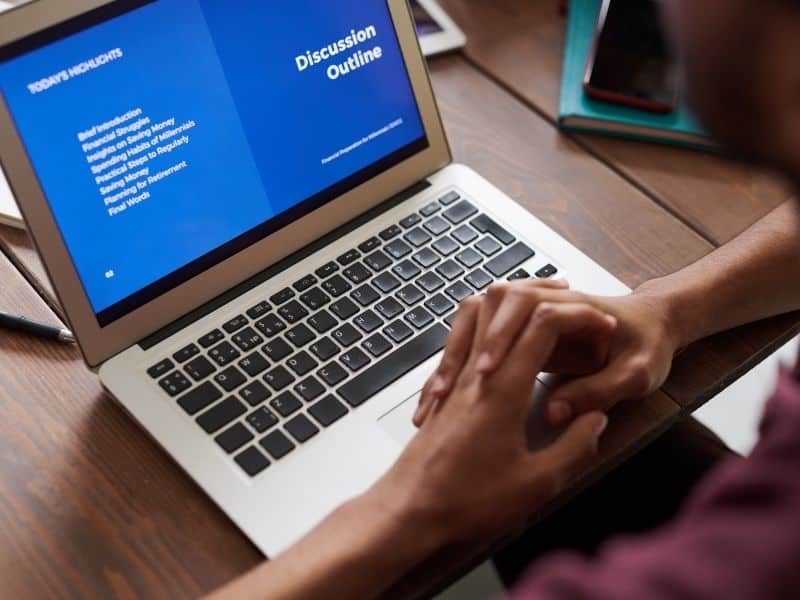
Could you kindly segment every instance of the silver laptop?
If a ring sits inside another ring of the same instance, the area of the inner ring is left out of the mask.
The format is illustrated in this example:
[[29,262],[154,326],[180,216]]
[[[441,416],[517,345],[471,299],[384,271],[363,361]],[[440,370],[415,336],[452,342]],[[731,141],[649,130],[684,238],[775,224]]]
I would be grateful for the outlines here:
[[460,301],[498,280],[567,276],[575,288],[608,296],[628,292],[620,282],[469,168],[453,164],[406,0],[304,0],[223,2],[219,0],[38,0],[0,17],[0,158],[86,361],[111,394],[205,491],[262,551],[273,556],[303,535],[338,504],[367,488],[393,463],[415,431],[410,421],[420,388],[436,364]]

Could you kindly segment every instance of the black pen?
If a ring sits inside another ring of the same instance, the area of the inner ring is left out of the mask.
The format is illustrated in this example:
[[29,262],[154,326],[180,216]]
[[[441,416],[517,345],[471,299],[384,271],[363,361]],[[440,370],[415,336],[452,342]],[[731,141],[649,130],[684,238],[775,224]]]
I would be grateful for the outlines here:
[[75,339],[73,333],[68,329],[48,325],[32,321],[24,317],[13,315],[0,311],[0,328],[22,332],[44,339],[69,344],[75,343]]

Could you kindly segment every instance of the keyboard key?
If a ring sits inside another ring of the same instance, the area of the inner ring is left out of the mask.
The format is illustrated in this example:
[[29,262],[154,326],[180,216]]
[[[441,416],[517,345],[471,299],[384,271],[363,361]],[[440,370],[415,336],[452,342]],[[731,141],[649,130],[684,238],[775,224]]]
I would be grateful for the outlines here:
[[421,269],[415,264],[409,260],[405,260],[392,268],[393,273],[405,281],[407,281],[416,277],[421,273]]
[[323,310],[309,318],[308,323],[319,333],[324,333],[336,326],[337,322],[329,312]]
[[384,248],[387,253],[395,259],[400,259],[409,254],[412,250],[412,248],[402,240],[395,240],[389,244]]
[[470,248],[465,250],[456,256],[456,260],[463,265],[468,268],[472,268],[476,266],[482,262],[483,258],[473,249]]
[[430,217],[441,209],[440,205],[434,202],[432,202],[421,209],[420,212],[424,217]]
[[247,314],[251,319],[256,320],[262,317],[267,314],[270,310],[271,306],[267,301],[263,301],[248,310]]
[[485,214],[482,214],[471,221],[471,225],[481,233],[489,233],[504,244],[508,245],[514,242],[516,238],[510,233]]
[[278,362],[284,358],[290,355],[293,351],[292,347],[282,338],[277,338],[267,343],[262,349],[262,351],[268,358],[274,362]]
[[518,242],[507,250],[486,263],[483,267],[497,278],[507,273],[535,255],[534,251],[522,242]]
[[241,351],[246,352],[255,348],[264,342],[264,338],[253,329],[251,327],[247,327],[236,333],[232,338],[233,342]]
[[292,393],[287,391],[270,401],[270,405],[283,417],[287,417],[302,408],[302,404]]
[[444,281],[434,273],[426,273],[416,281],[417,285],[427,292],[431,293],[439,289],[445,285]]
[[201,337],[197,342],[204,348],[208,348],[214,344],[221,340],[225,337],[222,331],[216,329]]
[[269,363],[263,357],[259,352],[253,352],[238,363],[239,367],[246,372],[249,376],[254,377],[265,371],[269,367]]
[[256,322],[256,327],[268,338],[272,338],[286,328],[286,324],[275,314],[271,314]]
[[513,281],[529,279],[531,275],[524,269],[519,269],[507,277],[509,281]]
[[410,284],[398,291],[397,296],[402,302],[408,306],[412,306],[422,300],[425,295],[418,287],[413,284]]
[[402,220],[400,222],[401,227],[405,229],[409,229],[420,223],[422,220],[421,216],[416,213],[413,213]]
[[340,256],[337,260],[338,263],[343,266],[346,266],[354,262],[360,258],[360,253],[357,249],[352,249]]
[[298,292],[303,292],[307,290],[316,284],[318,280],[314,276],[309,274],[299,280],[293,284],[294,289]]
[[435,217],[428,221],[423,225],[430,233],[437,237],[445,232],[450,229],[450,225],[446,221],[440,217]]
[[450,236],[444,236],[436,241],[432,246],[434,250],[445,257],[449,256],[458,251],[460,247]]
[[235,366],[231,366],[215,376],[214,379],[216,383],[226,391],[230,392],[244,384],[247,379]]
[[268,435],[259,442],[261,446],[265,449],[270,456],[276,460],[283,458],[295,448],[294,444],[280,431],[274,431]]
[[294,383],[295,379],[293,375],[282,366],[279,366],[269,372],[264,377],[264,379],[269,386],[275,391],[279,391],[291,384]]
[[404,318],[415,327],[418,329],[422,329],[431,323],[435,319],[424,307],[416,307],[407,313]]
[[315,436],[319,432],[319,428],[310,421],[306,416],[301,414],[288,421],[285,426],[286,431],[299,443],[303,443]]
[[320,279],[325,279],[336,272],[340,267],[334,262],[329,262],[316,270],[315,273]]
[[276,425],[279,421],[275,414],[265,407],[261,407],[251,413],[246,419],[250,426],[259,434],[267,431]]
[[317,422],[324,427],[328,427],[346,415],[348,412],[347,408],[333,396],[327,396],[308,409],[308,411]]
[[475,248],[479,251],[486,256],[491,256],[495,254],[501,250],[502,246],[493,238],[487,236],[482,239],[477,243],[475,244]]
[[473,290],[463,282],[460,281],[445,289],[445,293],[457,303],[461,302],[468,297],[474,294]]
[[426,308],[432,312],[435,316],[442,316],[452,311],[455,307],[454,303],[445,296],[441,294],[437,294],[425,303]]
[[337,342],[344,347],[348,347],[360,340],[362,338],[362,334],[357,331],[351,324],[346,324],[341,327],[333,331],[332,337]]
[[465,245],[473,241],[478,238],[478,234],[473,229],[466,225],[462,225],[456,229],[451,233],[452,237],[462,244]]
[[200,351],[198,347],[194,344],[189,344],[172,355],[174,360],[179,363],[183,363],[197,355]]
[[247,325],[248,319],[243,315],[238,315],[223,325],[223,329],[228,333],[231,334],[237,331]]
[[347,378],[347,373],[337,362],[332,362],[318,371],[318,376],[330,386],[334,386]]
[[146,371],[151,378],[156,379],[165,375],[175,367],[174,363],[169,359],[165,359],[150,368]]
[[372,273],[364,264],[359,262],[354,264],[347,268],[344,272],[345,277],[355,284],[363,283],[372,277]]
[[241,356],[241,353],[228,342],[224,341],[209,351],[209,357],[220,366],[225,366]]
[[324,337],[311,345],[310,349],[313,354],[323,361],[329,360],[340,352],[340,348],[328,337]]
[[448,329],[439,323],[374,364],[368,369],[339,388],[337,392],[350,406],[357,407],[440,351],[444,347],[448,334]]
[[422,228],[417,227],[408,232],[403,238],[410,244],[416,247],[420,247],[426,244],[431,241],[432,237],[426,232]]
[[269,460],[260,452],[254,447],[250,447],[235,457],[236,462],[250,477],[257,475],[269,466],[270,464]]
[[176,396],[192,387],[191,383],[181,371],[176,371],[168,375],[158,383],[165,392],[174,398]]
[[413,335],[413,330],[402,321],[399,320],[392,323],[384,329],[384,333],[396,343],[400,343]]
[[463,200],[444,211],[443,216],[454,225],[459,224],[476,214],[478,210],[473,204],[466,200]]
[[386,254],[381,251],[376,251],[365,258],[365,262],[374,272],[379,272],[389,267],[392,263],[391,259]]
[[297,384],[294,388],[295,392],[303,398],[307,402],[313,401],[326,392],[324,387],[315,377],[311,376]]
[[447,316],[444,320],[444,321],[451,329],[456,319],[458,313],[459,312],[455,311],[454,312]]
[[197,422],[206,433],[213,434],[247,412],[245,405],[235,397],[230,397],[210,409],[197,418]]
[[300,324],[286,332],[285,336],[295,347],[300,348],[306,345],[318,337],[304,324]]
[[343,320],[346,320],[358,313],[359,309],[357,305],[353,301],[348,298],[344,298],[334,303],[330,308],[333,313]]
[[388,293],[398,288],[402,283],[390,273],[383,273],[375,278],[372,283],[376,287],[383,293]]
[[191,416],[195,415],[209,406],[213,403],[222,398],[222,392],[210,382],[206,382],[189,392],[178,400],[178,404],[185,412]]
[[375,314],[372,310],[368,310],[363,313],[354,319],[354,324],[366,333],[370,333],[381,327],[384,323],[382,319]]
[[464,269],[452,260],[448,260],[436,267],[436,272],[450,281],[454,280],[464,274]]
[[254,435],[248,431],[246,427],[241,423],[237,423],[232,427],[217,436],[215,440],[220,447],[227,453],[230,454],[236,451],[243,446],[254,439]]
[[389,297],[379,303],[375,306],[376,310],[387,319],[391,319],[404,312],[404,308],[395,298]]
[[259,381],[254,381],[243,387],[239,392],[239,396],[251,406],[255,407],[267,400],[271,395],[268,389]]
[[309,311],[296,301],[292,301],[281,307],[278,311],[281,317],[290,325],[298,322],[309,315]]
[[478,291],[482,290],[486,287],[494,280],[482,270],[478,269],[468,275],[465,280]]
[[558,269],[554,266],[552,264],[548,264],[536,273],[536,277],[542,279],[550,278],[551,277],[558,273]]
[[453,191],[451,191],[440,198],[439,201],[442,205],[447,206],[455,202],[460,199],[460,193]]
[[297,376],[304,376],[318,366],[318,364],[307,352],[303,351],[287,360],[286,364]]
[[377,333],[366,340],[362,345],[373,357],[378,357],[388,352],[392,348],[391,344],[384,336],[379,333]]
[[349,291],[353,287],[344,278],[339,275],[335,275],[323,283],[324,290],[333,297],[336,298]]
[[216,369],[212,363],[204,356],[200,356],[187,363],[184,367],[184,369],[191,378],[196,381],[201,381],[216,371]]
[[359,245],[358,249],[363,253],[369,253],[377,248],[381,245],[381,241],[376,237],[372,237]]
[[401,229],[396,225],[394,225],[380,232],[379,236],[382,240],[387,241],[392,239],[396,237],[402,233]]
[[302,295],[300,299],[310,310],[314,311],[318,310],[330,302],[331,298],[318,287],[316,287]]
[[436,264],[441,261],[441,257],[429,248],[424,248],[413,256],[413,260],[419,264],[422,268],[426,269]]
[[352,349],[344,353],[339,359],[342,364],[354,372],[359,370],[371,361],[366,354],[358,348],[352,348]]
[[270,297],[270,301],[277,306],[281,305],[288,301],[295,296],[295,292],[290,288],[286,288]]
[[361,307],[368,306],[380,299],[380,295],[370,284],[365,284],[356,290],[351,294],[351,298],[355,300]]

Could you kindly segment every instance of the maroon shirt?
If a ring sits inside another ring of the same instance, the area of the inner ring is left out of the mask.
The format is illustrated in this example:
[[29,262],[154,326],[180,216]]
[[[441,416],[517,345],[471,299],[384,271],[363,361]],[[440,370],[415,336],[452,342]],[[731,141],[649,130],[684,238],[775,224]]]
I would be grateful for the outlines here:
[[649,599],[679,599],[800,598],[800,361],[794,372],[783,368],[776,391],[766,407],[760,430],[760,441],[750,458],[728,460],[697,487],[679,517],[672,523],[647,536],[621,538],[607,543],[593,559],[567,554],[538,562],[512,596],[517,600],[554,598],[563,599],[600,598]]

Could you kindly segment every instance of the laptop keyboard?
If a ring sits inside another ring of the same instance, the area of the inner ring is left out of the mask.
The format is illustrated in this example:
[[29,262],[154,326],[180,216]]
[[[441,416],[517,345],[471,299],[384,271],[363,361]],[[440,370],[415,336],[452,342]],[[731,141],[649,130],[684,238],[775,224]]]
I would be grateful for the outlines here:
[[[209,332],[148,369],[147,373],[249,476],[255,476],[337,421],[443,349],[458,303],[500,279],[524,279],[532,275],[518,267],[536,254],[533,250],[454,191],[429,204],[287,287]],[[549,264],[533,275],[542,279],[557,275],[557,268]]]

